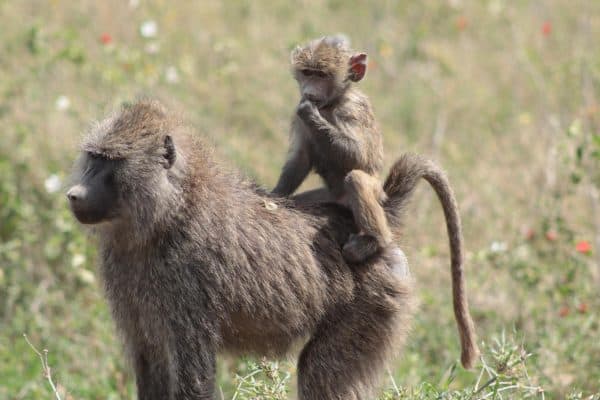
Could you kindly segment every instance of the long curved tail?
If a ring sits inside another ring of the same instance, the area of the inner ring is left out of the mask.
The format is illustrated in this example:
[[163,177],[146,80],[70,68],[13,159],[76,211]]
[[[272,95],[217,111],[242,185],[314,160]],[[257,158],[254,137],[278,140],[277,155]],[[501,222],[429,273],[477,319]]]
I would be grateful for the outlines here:
[[387,197],[384,207],[390,226],[394,229],[398,228],[402,222],[403,211],[411,196],[420,178],[424,178],[434,189],[441,203],[445,216],[451,255],[451,266],[453,297],[453,307],[460,337],[462,351],[461,356],[461,363],[466,368],[471,368],[480,354],[477,345],[474,324],[470,315],[465,287],[465,282],[463,270],[463,241],[460,217],[455,197],[446,175],[443,170],[430,160],[415,154],[405,154],[393,165],[383,187]]

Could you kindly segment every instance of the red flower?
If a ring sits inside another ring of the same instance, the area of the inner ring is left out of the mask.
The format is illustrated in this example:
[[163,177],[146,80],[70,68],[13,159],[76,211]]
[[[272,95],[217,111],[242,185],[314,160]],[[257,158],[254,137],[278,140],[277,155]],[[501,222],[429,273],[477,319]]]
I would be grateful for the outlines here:
[[466,28],[468,24],[468,21],[466,17],[464,16],[459,16],[456,22],[457,29],[461,31],[464,31]]
[[557,240],[558,239],[558,235],[556,231],[552,230],[548,230],[545,235],[545,236],[547,240],[552,242]]
[[591,249],[591,245],[588,241],[582,240],[583,241],[579,241],[576,245],[576,251],[583,254],[587,254],[591,252],[592,248]]
[[551,34],[552,30],[552,25],[550,21],[545,21],[542,26],[542,33],[544,36],[548,36]]
[[559,309],[558,314],[561,317],[565,317],[570,314],[570,310],[568,306],[564,305]]
[[577,307],[577,311],[582,314],[584,314],[588,311],[588,307],[587,303],[583,302],[580,302]]
[[111,35],[107,33],[103,33],[100,37],[100,40],[102,44],[107,45],[111,43],[112,41],[113,40]]

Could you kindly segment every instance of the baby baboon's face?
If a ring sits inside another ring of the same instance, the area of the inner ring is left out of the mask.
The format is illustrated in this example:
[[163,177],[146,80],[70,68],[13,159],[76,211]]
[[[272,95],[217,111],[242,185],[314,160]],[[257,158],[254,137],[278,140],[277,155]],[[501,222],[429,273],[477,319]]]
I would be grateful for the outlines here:
[[337,89],[335,77],[329,73],[316,69],[304,68],[296,72],[296,76],[299,86],[301,97],[314,103],[319,107],[328,103],[335,94]]

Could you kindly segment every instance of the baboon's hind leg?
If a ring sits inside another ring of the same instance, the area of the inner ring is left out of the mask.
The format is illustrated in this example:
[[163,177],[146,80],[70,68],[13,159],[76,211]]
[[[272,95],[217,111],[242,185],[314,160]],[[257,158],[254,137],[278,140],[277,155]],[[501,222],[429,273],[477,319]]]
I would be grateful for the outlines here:
[[354,263],[363,262],[390,244],[392,240],[392,235],[382,204],[385,199],[385,195],[380,180],[360,170],[353,170],[346,175],[344,182],[346,197],[345,201],[352,212],[354,219],[359,230],[359,234],[352,235],[344,246],[343,251],[344,258],[348,261]]
[[[325,323],[319,327],[300,355],[298,366],[298,387],[300,400],[366,400],[374,398],[389,359],[396,354],[407,335],[413,312],[413,302],[408,278],[405,285],[377,285],[362,290],[354,303],[332,313],[331,318],[325,317]],[[392,276],[392,271],[383,271]]]

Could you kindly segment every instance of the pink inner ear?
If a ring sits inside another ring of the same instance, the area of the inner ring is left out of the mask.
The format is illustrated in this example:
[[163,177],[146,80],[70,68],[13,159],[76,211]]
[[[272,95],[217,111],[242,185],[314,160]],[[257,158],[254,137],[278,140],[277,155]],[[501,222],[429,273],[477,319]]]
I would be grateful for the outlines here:
[[363,63],[356,63],[351,66],[351,70],[357,77],[361,77],[365,74],[366,70],[366,65]]

